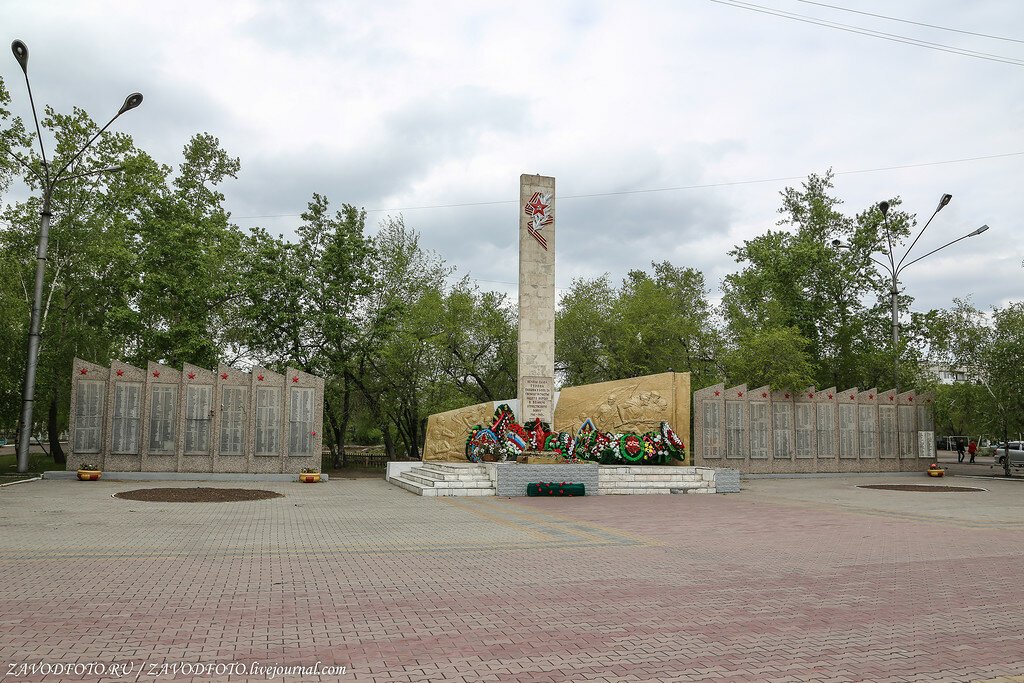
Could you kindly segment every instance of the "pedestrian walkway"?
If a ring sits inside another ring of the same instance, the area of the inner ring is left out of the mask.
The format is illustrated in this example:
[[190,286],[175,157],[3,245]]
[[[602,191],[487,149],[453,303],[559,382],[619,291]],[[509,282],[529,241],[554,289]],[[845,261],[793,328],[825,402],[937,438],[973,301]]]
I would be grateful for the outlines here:
[[[252,482],[239,486],[279,491],[284,497],[256,502],[195,504],[147,503],[111,498],[117,492],[166,483],[39,481],[0,489],[0,571],[6,586],[0,597],[0,681],[155,680],[153,676],[10,676],[11,666],[66,663],[147,665],[168,680],[215,681],[267,680],[266,670],[251,666],[307,667],[307,672],[278,674],[276,681],[345,681],[1017,681],[1024,669],[1024,491],[1016,482],[946,479],[938,483],[984,486],[981,493],[910,493],[859,489],[856,485],[891,481],[880,474],[816,479],[752,480],[737,494],[717,496],[597,496],[581,498],[423,498],[373,478],[313,484]],[[327,666],[345,667],[345,673],[320,674]]]

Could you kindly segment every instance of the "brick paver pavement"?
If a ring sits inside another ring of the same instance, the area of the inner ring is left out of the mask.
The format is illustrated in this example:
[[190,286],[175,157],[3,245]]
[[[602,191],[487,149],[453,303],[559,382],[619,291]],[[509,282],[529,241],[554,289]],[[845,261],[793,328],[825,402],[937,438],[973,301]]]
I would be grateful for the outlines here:
[[[952,479],[941,482],[987,486],[988,493],[920,494],[856,489],[855,484],[894,481],[877,475],[836,478],[750,481],[741,494],[521,499],[423,499],[378,480],[339,480],[321,484],[243,484],[280,491],[286,497],[249,503],[193,504],[142,503],[111,498],[112,493],[157,483],[43,481],[0,488],[0,681],[140,680],[265,681],[265,673],[225,676],[230,665],[346,666],[346,673],[277,675],[287,681],[1012,681],[1024,674],[1024,482]],[[38,664],[134,665],[127,675],[20,675]],[[195,664],[222,666],[196,674]]]

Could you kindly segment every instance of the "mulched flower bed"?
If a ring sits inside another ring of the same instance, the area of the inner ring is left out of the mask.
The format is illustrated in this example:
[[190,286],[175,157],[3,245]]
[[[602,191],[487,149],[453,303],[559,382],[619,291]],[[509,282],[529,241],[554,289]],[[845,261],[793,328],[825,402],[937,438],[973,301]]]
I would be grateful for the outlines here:
[[118,498],[137,501],[150,502],[201,503],[235,502],[261,500],[282,497],[280,493],[264,490],[196,487],[194,488],[158,488],[133,490],[114,494]]
[[897,491],[924,492],[930,493],[941,492],[982,492],[986,489],[969,487],[940,485],[913,485],[891,484],[881,484],[877,485],[863,485],[858,488]]

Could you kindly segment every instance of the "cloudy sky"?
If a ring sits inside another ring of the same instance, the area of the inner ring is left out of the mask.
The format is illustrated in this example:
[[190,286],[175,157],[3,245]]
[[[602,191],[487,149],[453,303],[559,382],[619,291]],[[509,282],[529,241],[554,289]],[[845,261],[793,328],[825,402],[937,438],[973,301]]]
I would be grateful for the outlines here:
[[[488,289],[515,293],[519,174],[538,173],[558,178],[558,285],[607,272],[618,282],[628,271],[664,259],[703,270],[715,299],[723,276],[737,268],[727,251],[775,225],[780,191],[814,172],[835,169],[837,194],[850,214],[897,194],[925,222],[944,191],[954,196],[914,249],[920,255],[988,223],[992,228],[906,270],[903,281],[918,310],[950,306],[953,298],[970,295],[982,308],[1024,299],[1024,11],[1019,0],[828,0],[827,5],[796,0],[673,0],[513,2],[263,2],[33,2],[0,0],[0,26],[31,48],[30,71],[37,101],[66,110],[76,103],[104,122],[130,91],[143,91],[146,102],[114,124],[160,161],[175,165],[190,135],[209,131],[242,163],[241,176],[224,188],[235,223],[290,234],[313,191],[368,209],[370,225],[399,212],[423,237],[423,243]],[[30,113],[17,64],[9,54],[0,64],[20,115]]]

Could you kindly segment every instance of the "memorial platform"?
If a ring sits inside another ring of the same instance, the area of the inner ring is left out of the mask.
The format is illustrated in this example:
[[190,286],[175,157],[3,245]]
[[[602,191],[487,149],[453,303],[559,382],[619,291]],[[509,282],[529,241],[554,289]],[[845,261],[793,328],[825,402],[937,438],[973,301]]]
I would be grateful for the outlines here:
[[386,479],[390,483],[422,496],[495,496],[512,497],[525,496],[527,483],[543,481],[563,481],[586,484],[587,495],[641,495],[683,493],[730,493],[739,491],[739,474],[737,470],[687,466],[599,465],[595,463],[564,464],[471,463],[407,462],[393,461],[388,463]]

